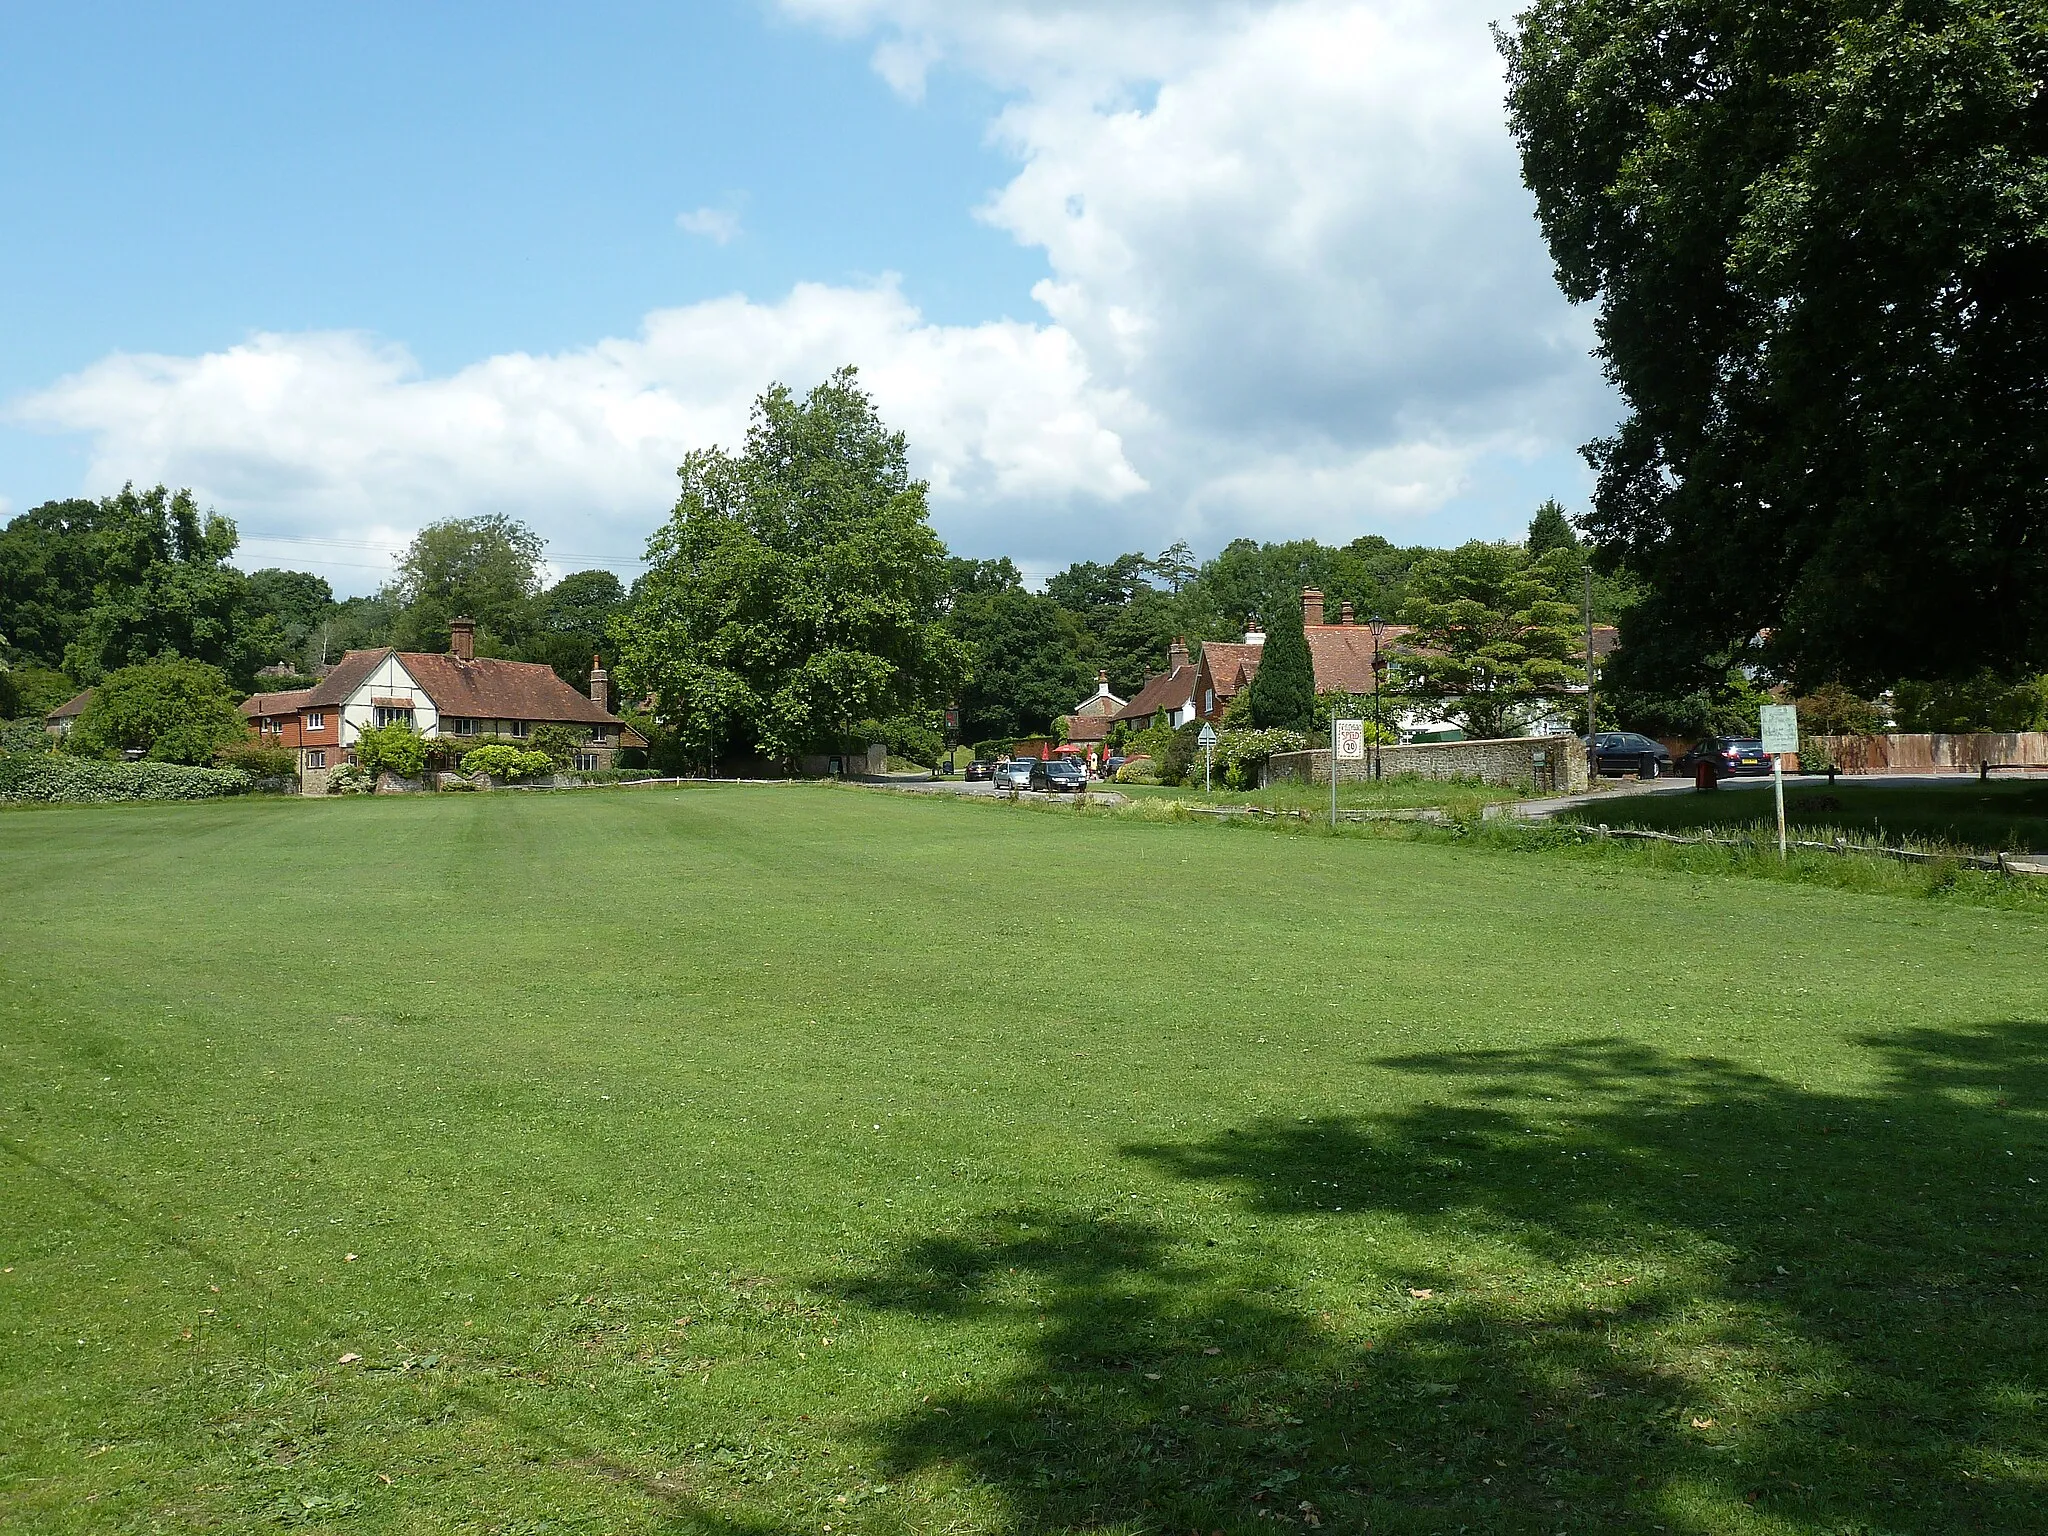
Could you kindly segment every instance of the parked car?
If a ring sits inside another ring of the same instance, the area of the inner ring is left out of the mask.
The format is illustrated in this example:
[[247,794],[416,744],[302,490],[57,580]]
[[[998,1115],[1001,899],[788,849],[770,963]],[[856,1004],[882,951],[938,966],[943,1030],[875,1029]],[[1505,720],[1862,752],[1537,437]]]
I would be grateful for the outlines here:
[[1082,764],[1070,758],[1055,758],[1050,760],[1033,762],[1031,766],[1030,787],[1049,792],[1084,792],[1087,785],[1087,774]]
[[968,782],[985,782],[993,778],[997,764],[989,760],[975,759],[966,766],[963,778]]
[[1772,761],[1764,752],[1760,738],[1710,737],[1702,740],[1677,760],[1676,768],[1683,775],[1693,775],[1702,762],[1710,763],[1719,777],[1770,775]]
[[1103,767],[1103,778],[1108,779],[1113,779],[1115,775],[1124,765],[1127,759],[1123,754],[1113,754],[1105,759]]
[[1030,788],[1037,760],[1027,758],[1010,760],[996,764],[992,776],[992,781],[998,790],[1020,790]]
[[1638,734],[1626,732],[1601,732],[1595,738],[1597,771],[1602,774],[1623,775],[1634,773],[1645,779],[1656,778],[1669,771],[1671,763],[1670,753],[1662,744]]

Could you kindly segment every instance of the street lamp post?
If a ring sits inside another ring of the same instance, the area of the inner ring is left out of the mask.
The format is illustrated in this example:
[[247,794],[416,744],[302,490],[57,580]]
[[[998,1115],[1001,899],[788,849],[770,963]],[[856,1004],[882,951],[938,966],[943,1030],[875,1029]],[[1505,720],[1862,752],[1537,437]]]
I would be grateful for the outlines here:
[[1381,641],[1385,628],[1384,621],[1377,614],[1369,621],[1372,638],[1373,712],[1374,733],[1372,777],[1376,783],[1381,779],[1381,764],[1380,747],[1382,727],[1381,700],[1385,663],[1381,655]]

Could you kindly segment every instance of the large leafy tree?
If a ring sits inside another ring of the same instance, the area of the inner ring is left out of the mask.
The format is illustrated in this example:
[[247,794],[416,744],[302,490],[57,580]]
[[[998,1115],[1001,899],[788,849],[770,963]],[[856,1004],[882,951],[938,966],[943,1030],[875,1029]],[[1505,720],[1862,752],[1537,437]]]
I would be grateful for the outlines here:
[[104,673],[160,655],[184,656],[214,664],[242,681],[260,657],[262,642],[252,642],[245,577],[226,563],[239,542],[232,522],[216,513],[202,513],[190,492],[158,486],[139,493],[132,485],[99,501],[76,500],[44,504],[13,520],[0,536],[0,628],[28,657],[58,667],[78,682],[93,683]]
[[1728,659],[1767,632],[1762,657],[1794,680],[1881,683],[2048,666],[2048,7],[2036,0],[1537,0],[1505,35],[1512,123],[1562,287],[1575,300],[1599,302],[1600,353],[1629,410],[1617,432],[1587,450],[1600,478],[1588,527],[1607,558],[1628,564],[1652,589],[1624,625],[1630,663],[1671,689],[1724,676]]
[[563,680],[582,692],[588,689],[593,656],[609,649],[608,634],[611,625],[627,611],[627,594],[618,577],[609,571],[589,570],[570,574],[547,590],[539,601],[534,632],[520,651],[522,659],[549,664]]
[[500,514],[443,520],[422,528],[399,561],[397,578],[389,590],[401,607],[392,638],[400,650],[443,651],[449,643],[449,620],[461,615],[477,621],[479,653],[499,654],[518,646],[535,630],[543,584],[544,539],[524,524]]
[[139,751],[152,760],[189,764],[208,764],[220,748],[248,739],[249,732],[224,673],[216,667],[188,659],[165,658],[111,671],[95,686],[93,697],[66,740],[66,747],[87,752]]
[[961,691],[962,732],[971,741],[1044,732],[1054,719],[1071,711],[1091,690],[1081,652],[1086,640],[1079,621],[1051,597],[1010,589],[985,596],[971,596],[957,602],[947,624],[968,649],[972,675]]
[[1413,627],[1406,646],[1394,654],[1389,687],[1402,695],[1438,704],[1473,737],[1494,738],[1509,733],[1532,709],[1560,701],[1584,686],[1583,639],[1574,605],[1561,599],[1559,587],[1570,579],[1569,551],[1557,550],[1534,562],[1519,545],[1473,541],[1455,549],[1435,551],[1416,563],[1402,617]]
[[648,543],[649,572],[639,582],[632,611],[621,625],[620,674],[632,690],[656,694],[662,723],[698,752],[750,747],[781,761],[840,747],[858,723],[925,718],[952,698],[965,671],[966,650],[941,619],[950,584],[946,551],[928,523],[925,484],[910,477],[904,436],[887,430],[851,368],[842,369],[801,399],[779,383],[756,401],[744,451],[704,450],[691,453],[680,468],[681,495],[669,520]]

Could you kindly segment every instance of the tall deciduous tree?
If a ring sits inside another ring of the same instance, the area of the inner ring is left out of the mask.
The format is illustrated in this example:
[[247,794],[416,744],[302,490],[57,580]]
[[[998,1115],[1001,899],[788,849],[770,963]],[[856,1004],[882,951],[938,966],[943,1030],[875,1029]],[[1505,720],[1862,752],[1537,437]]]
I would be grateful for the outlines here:
[[1652,588],[1625,623],[1624,653],[1671,688],[1718,679],[1729,655],[1768,631],[1763,657],[1794,680],[1882,683],[2048,666],[2048,87],[2048,7],[2035,0],[1840,0],[1536,0],[1505,35],[1512,123],[1561,284],[1572,299],[1599,302],[1600,353],[1630,410],[1618,432],[1587,450],[1599,477],[1589,532]]
[[1086,640],[1078,620],[1052,598],[1016,589],[960,599],[947,624],[969,650],[971,674],[960,695],[963,734],[970,740],[1010,737],[1045,731],[1054,719],[1067,713],[1091,691],[1080,652]]
[[0,535],[0,628],[30,657],[56,666],[81,683],[94,683],[103,673],[164,654],[197,658],[244,678],[254,664],[247,647],[246,577],[225,563],[239,542],[231,520],[201,511],[190,493],[159,486],[138,493],[132,485],[105,499],[44,504],[13,520]]
[[1396,653],[1391,687],[1407,697],[1438,703],[1473,737],[1503,736],[1534,708],[1563,699],[1585,683],[1577,610],[1556,596],[1557,568],[1570,554],[1559,550],[1535,562],[1518,546],[1474,541],[1453,550],[1436,551],[1416,563],[1402,617],[1413,627],[1405,649]]
[[587,692],[593,656],[610,649],[609,629],[627,610],[626,592],[618,577],[609,571],[589,570],[570,574],[547,590],[538,601],[534,632],[520,650],[521,659],[548,664],[562,679],[580,692]]
[[904,437],[885,428],[852,368],[843,369],[801,399],[779,383],[757,400],[743,453],[707,449],[691,453],[679,470],[683,491],[669,520],[648,544],[649,567],[621,633],[620,671],[630,690],[655,693],[662,722],[698,751],[754,748],[782,762],[840,747],[857,722],[922,717],[949,701],[965,671],[965,651],[940,618],[949,576],[946,551],[929,524],[924,483],[910,478]]
[[545,543],[537,533],[514,519],[494,514],[446,520],[422,527],[401,559],[391,591],[401,607],[392,642],[403,650],[442,651],[449,645],[449,619],[465,615],[477,621],[479,649],[500,653],[523,642],[536,627]]

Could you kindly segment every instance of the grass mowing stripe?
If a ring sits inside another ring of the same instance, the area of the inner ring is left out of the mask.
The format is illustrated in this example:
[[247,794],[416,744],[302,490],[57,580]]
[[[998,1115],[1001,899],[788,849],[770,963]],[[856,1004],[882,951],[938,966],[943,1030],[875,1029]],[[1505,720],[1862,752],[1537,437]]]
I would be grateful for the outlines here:
[[2025,1530],[2043,1469],[2038,1225],[2048,1041],[2039,916],[1419,844],[1155,824],[795,788],[33,811],[0,816],[0,1136],[70,1184],[8,1156],[0,1220],[0,1517],[39,1530],[326,1525],[363,1529],[1269,1529],[1274,1518],[1401,1530],[1663,1524],[1692,1531],[1871,1525]]

